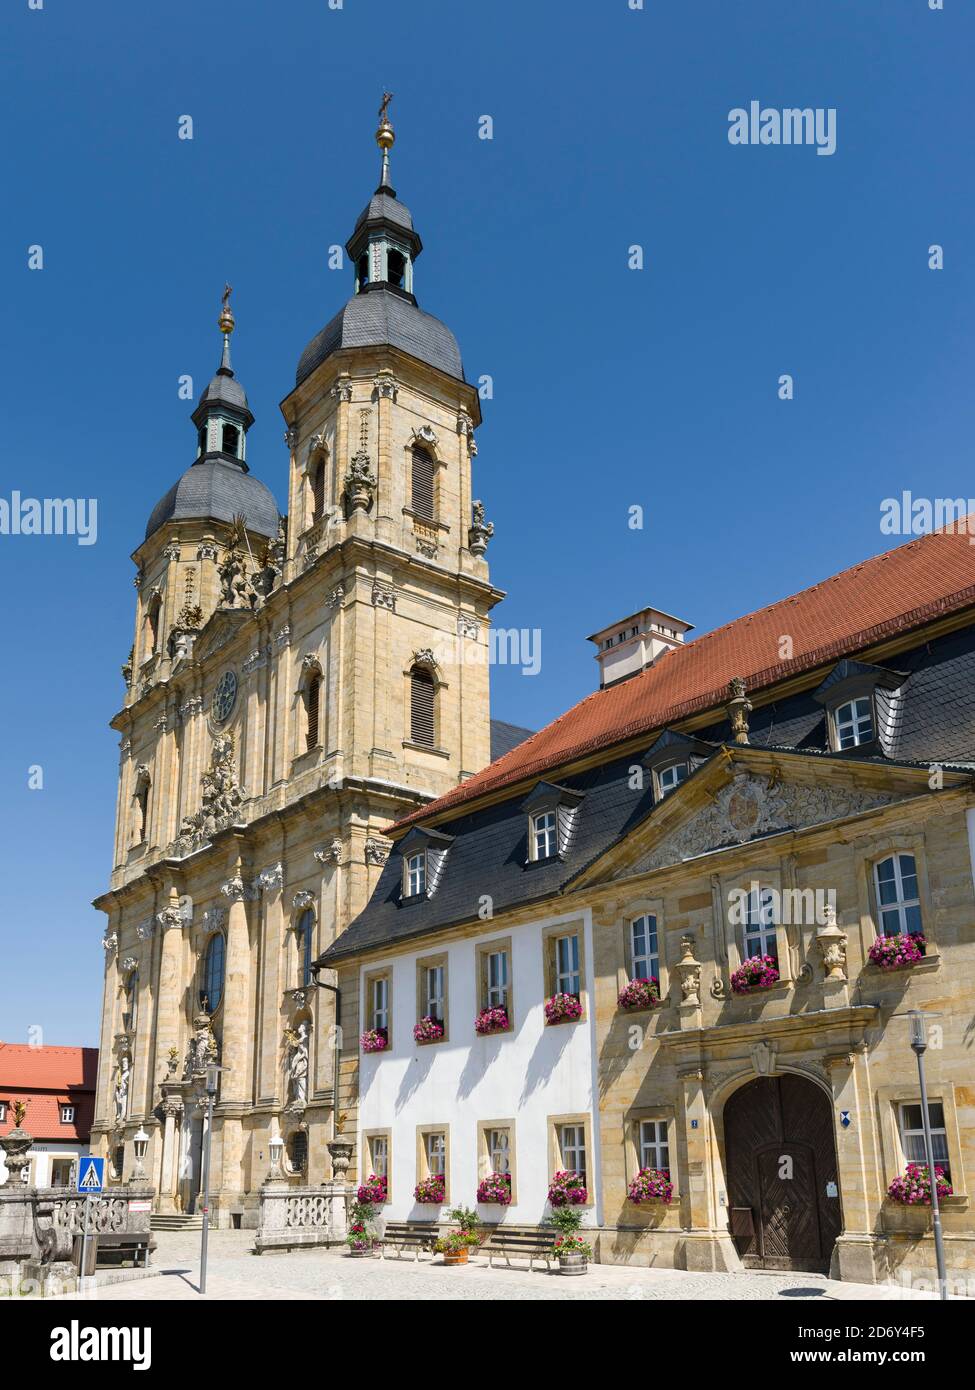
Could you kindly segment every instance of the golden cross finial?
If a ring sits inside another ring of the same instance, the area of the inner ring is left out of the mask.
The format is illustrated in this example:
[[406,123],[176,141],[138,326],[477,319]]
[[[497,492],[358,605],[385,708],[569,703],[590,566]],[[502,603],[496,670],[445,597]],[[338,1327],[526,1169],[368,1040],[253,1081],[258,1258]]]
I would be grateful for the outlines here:
[[222,310],[218,322],[219,329],[225,336],[225,347],[227,342],[227,335],[233,332],[235,325],[234,316],[229,304],[229,299],[232,292],[232,286],[226,282],[222,297]]
[[388,122],[388,106],[393,97],[393,93],[384,91],[380,108],[378,112],[381,124]]

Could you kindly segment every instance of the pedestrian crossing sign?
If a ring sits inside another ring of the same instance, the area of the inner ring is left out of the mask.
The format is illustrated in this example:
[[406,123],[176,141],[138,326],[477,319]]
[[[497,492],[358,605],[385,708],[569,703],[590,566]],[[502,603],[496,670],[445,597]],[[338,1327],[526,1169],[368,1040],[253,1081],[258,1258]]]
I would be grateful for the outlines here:
[[104,1181],[104,1169],[105,1159],[88,1156],[84,1156],[79,1162],[77,1187],[80,1192],[96,1194],[103,1190]]

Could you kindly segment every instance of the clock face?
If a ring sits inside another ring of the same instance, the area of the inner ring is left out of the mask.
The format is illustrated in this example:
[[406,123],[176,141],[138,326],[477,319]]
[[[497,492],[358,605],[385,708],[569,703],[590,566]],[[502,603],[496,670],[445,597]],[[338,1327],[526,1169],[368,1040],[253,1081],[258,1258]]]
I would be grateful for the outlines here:
[[221,676],[214,691],[211,703],[211,714],[215,723],[220,724],[224,723],[231,713],[235,703],[238,685],[236,674],[233,670],[228,669]]

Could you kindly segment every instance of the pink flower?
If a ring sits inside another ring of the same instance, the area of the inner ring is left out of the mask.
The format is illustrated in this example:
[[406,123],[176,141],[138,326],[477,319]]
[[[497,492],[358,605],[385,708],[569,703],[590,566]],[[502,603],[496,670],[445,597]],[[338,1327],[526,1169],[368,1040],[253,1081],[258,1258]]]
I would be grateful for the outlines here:
[[673,1195],[673,1186],[667,1173],[662,1171],[647,1168],[640,1171],[628,1186],[628,1199],[635,1204],[659,1202],[670,1205]]
[[548,1190],[548,1199],[551,1206],[558,1207],[569,1205],[578,1205],[586,1203],[588,1199],[588,1194],[581,1177],[577,1173],[568,1171],[558,1171],[554,1175]]
[[655,976],[648,978],[640,978],[629,981],[620,992],[618,996],[618,1007],[624,1010],[649,1009],[655,1007],[659,1002],[659,983]]
[[482,1180],[478,1185],[476,1199],[478,1203],[508,1206],[511,1202],[511,1179],[509,1174],[493,1173],[488,1177]]
[[778,982],[780,978],[776,960],[768,955],[760,955],[746,958],[740,967],[731,975],[731,990],[737,994],[745,994],[754,989],[768,988]]
[[367,1030],[360,1035],[360,1047],[363,1052],[370,1053],[380,1052],[388,1048],[388,1034],[385,1028]]
[[912,965],[923,959],[926,944],[924,936],[919,934],[898,934],[890,936],[880,936],[874,941],[868,952],[869,961],[883,970],[897,969]]
[[502,1006],[495,1006],[481,1011],[476,1018],[474,1024],[476,1033],[480,1035],[487,1035],[508,1030],[510,1026],[507,1010]]
[[547,1024],[552,1024],[580,1019],[582,1015],[582,1004],[576,995],[564,993],[557,993],[545,1002],[544,1011]]

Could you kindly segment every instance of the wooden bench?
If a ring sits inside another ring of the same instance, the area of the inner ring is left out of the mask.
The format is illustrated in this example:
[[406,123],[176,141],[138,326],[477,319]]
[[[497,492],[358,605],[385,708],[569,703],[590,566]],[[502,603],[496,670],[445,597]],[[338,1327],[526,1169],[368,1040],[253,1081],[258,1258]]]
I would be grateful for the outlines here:
[[122,1264],[128,1257],[132,1259],[133,1267],[139,1267],[141,1258],[142,1267],[149,1268],[149,1254],[156,1248],[156,1243],[149,1231],[140,1234],[126,1233],[118,1234],[100,1233],[92,1237],[97,1243],[97,1264],[110,1263]]
[[421,1252],[433,1253],[433,1247],[440,1233],[436,1223],[403,1223],[387,1222],[381,1241],[381,1255],[385,1258],[387,1244],[397,1249],[397,1259],[401,1258],[401,1250],[411,1249],[417,1262]]
[[493,1268],[494,1255],[504,1256],[506,1265],[510,1268],[512,1255],[529,1258],[529,1270],[533,1269],[535,1259],[545,1259],[546,1268],[550,1270],[554,1252],[554,1244],[558,1236],[557,1230],[533,1227],[522,1227],[500,1225],[490,1229],[480,1248],[481,1253],[487,1253],[489,1266]]

